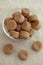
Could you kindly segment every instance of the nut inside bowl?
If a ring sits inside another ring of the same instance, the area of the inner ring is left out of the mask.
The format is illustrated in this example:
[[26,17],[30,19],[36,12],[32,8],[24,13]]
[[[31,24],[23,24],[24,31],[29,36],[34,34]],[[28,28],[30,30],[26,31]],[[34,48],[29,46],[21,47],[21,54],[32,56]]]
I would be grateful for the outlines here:
[[[4,21],[5,19],[6,18],[10,16],[12,17],[10,14],[14,13],[12,12],[20,11],[20,13],[22,9],[21,8],[19,9],[15,9],[12,11],[11,9],[10,13],[9,13],[6,15],[5,16],[3,19],[2,26],[4,33],[11,39],[16,40],[16,38],[14,38],[11,36],[6,28]],[[29,11],[30,9],[30,15],[35,14],[37,15],[35,11],[34,13],[34,9],[30,8]],[[30,38],[29,36],[28,40]]]

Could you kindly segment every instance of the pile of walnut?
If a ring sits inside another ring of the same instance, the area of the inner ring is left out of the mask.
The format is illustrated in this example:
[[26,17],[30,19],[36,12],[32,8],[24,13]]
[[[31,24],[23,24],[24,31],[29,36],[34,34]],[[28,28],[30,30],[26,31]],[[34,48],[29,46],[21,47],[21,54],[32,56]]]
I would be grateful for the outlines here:
[[8,31],[12,37],[18,39],[18,38],[25,39],[29,38],[30,37],[34,34],[34,30],[38,30],[40,27],[40,23],[37,16],[35,14],[31,15],[30,14],[30,10],[27,8],[23,8],[20,13],[20,11],[17,11],[12,14],[12,19],[11,17],[7,18],[6,18],[4,22],[5,22],[5,25]]

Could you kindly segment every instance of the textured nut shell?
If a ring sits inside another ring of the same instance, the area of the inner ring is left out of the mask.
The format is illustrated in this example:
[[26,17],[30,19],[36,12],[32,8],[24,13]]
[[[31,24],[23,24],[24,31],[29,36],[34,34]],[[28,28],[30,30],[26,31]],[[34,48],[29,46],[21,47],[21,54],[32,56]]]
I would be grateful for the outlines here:
[[14,38],[19,38],[19,32],[15,31],[10,31],[10,35]]
[[21,25],[19,23],[16,28],[17,31],[20,31],[21,29]]
[[22,60],[27,60],[28,58],[28,52],[25,50],[21,50],[18,55],[20,56],[18,57]]
[[12,54],[14,51],[14,46],[13,45],[9,43],[10,44],[6,44],[3,48],[3,52],[6,54]]
[[29,33],[25,31],[21,31],[20,33],[20,37],[21,39],[25,39],[29,38]]
[[40,51],[42,47],[42,43],[39,41],[34,41],[32,47],[35,51]]
[[38,20],[38,17],[35,15],[30,15],[32,16],[28,16],[30,17],[28,18],[31,23],[33,20]]
[[9,21],[9,20],[13,20],[13,18],[9,17],[10,18],[6,18],[4,21],[4,24],[7,25]]
[[31,25],[28,21],[24,21],[24,23],[22,25],[22,29],[26,31],[29,31],[31,29]]
[[15,20],[7,19],[5,22],[6,26],[8,30],[8,31],[16,29],[17,25],[16,21]]
[[22,10],[22,14],[26,17],[28,17],[30,12],[29,13],[29,9],[27,8],[23,8]]
[[34,34],[34,30],[31,28],[29,31],[30,36],[31,38]]
[[31,24],[32,28],[36,30],[38,30],[41,26],[39,21],[38,20],[34,20]]
[[25,19],[23,15],[19,12],[15,12],[13,15],[13,17],[16,21],[18,23],[23,23]]

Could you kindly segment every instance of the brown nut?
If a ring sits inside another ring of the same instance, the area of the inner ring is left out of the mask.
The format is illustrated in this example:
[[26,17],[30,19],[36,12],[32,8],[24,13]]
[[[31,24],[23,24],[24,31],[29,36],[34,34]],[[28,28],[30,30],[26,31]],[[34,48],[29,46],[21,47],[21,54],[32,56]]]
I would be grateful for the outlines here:
[[6,18],[4,21],[4,24],[7,25],[9,21],[9,20],[13,20],[13,18],[9,17],[10,18]]
[[15,20],[7,19],[5,21],[6,26],[8,30],[8,31],[16,29],[17,25],[17,24]]
[[28,58],[28,52],[25,50],[21,50],[18,55],[21,60],[27,60]]
[[29,38],[29,33],[25,31],[20,31],[20,37],[21,39],[25,39]]
[[41,26],[39,21],[38,20],[34,20],[33,22],[32,20],[31,26],[33,29],[38,30]]
[[23,30],[28,31],[31,29],[31,25],[28,21],[24,21],[24,22],[21,27],[22,27]]
[[6,44],[3,48],[3,52],[6,54],[12,54],[14,51],[14,46],[10,43],[8,44]]
[[28,17],[27,19],[26,16],[24,21],[28,21],[29,23]]
[[25,19],[23,15],[19,12],[15,12],[13,15],[13,17],[16,21],[18,23],[23,23]]
[[36,51],[40,51],[42,47],[42,45],[40,41],[34,41],[32,45],[32,48]]
[[22,14],[26,17],[28,17],[30,12],[29,13],[29,9],[27,8],[23,8],[22,10]]
[[36,15],[33,15],[29,16],[28,20],[31,22],[35,20],[38,20],[38,17]]
[[19,32],[15,31],[10,31],[10,35],[14,38],[17,38],[15,39],[19,38]]
[[19,23],[16,28],[17,31],[20,31],[21,29],[21,25]]
[[31,28],[29,31],[30,36],[31,38],[34,34],[34,30]]

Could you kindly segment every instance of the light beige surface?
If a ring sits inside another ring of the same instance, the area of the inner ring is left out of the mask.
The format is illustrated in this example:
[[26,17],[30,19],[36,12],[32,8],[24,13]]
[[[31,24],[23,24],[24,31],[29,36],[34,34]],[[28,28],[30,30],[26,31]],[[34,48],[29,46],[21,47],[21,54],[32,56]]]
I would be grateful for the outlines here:
[[[0,0],[0,65],[43,65],[43,48],[40,52],[36,52],[31,49],[31,47],[33,40],[37,40],[37,39],[43,42],[43,33],[42,35],[43,31],[43,0]],[[1,23],[2,24],[4,16],[6,16],[4,15],[8,13],[6,12],[10,12],[11,9],[22,8],[22,7],[26,7],[35,9],[36,10],[38,15],[39,15],[41,24],[42,25],[41,29],[37,32],[36,32],[35,36],[34,36],[29,40],[31,41],[27,40],[23,41],[24,40],[20,41],[18,40],[17,42],[16,40],[14,41],[10,39],[3,33],[2,27]],[[15,51],[12,55],[6,55],[2,52],[2,48],[4,44],[9,43],[7,42],[12,42],[15,46],[16,50]],[[22,61],[19,59],[17,53],[18,55],[18,52],[22,49],[26,49],[30,54],[30,56],[27,61]]]

